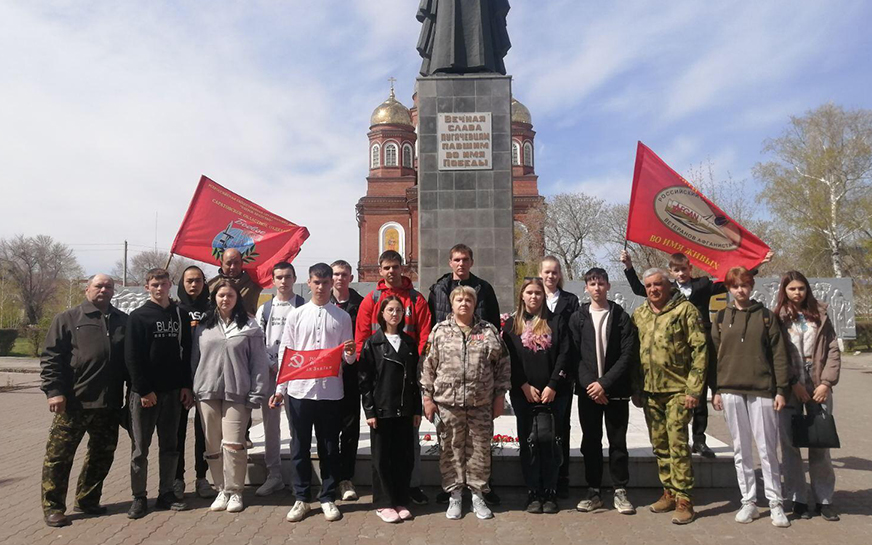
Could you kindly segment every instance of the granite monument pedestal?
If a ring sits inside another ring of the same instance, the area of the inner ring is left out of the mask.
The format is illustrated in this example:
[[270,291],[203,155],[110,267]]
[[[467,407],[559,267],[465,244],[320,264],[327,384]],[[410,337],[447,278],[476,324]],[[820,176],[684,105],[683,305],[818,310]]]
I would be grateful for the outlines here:
[[448,270],[449,249],[461,242],[473,249],[475,262],[473,273],[492,284],[503,312],[511,311],[514,303],[514,266],[511,149],[511,77],[497,74],[435,75],[418,78],[418,120],[419,270],[420,287],[424,291]]

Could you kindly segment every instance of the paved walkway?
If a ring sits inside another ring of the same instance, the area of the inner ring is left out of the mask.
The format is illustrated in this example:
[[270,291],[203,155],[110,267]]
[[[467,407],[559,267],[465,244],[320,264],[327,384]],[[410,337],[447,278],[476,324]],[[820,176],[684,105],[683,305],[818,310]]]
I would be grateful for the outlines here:
[[[480,521],[468,513],[459,522],[445,519],[442,506],[431,505],[413,510],[416,520],[398,525],[387,525],[375,518],[366,489],[361,501],[341,504],[344,520],[327,524],[318,509],[301,523],[289,524],[283,519],[293,500],[287,491],[265,499],[255,498],[253,489],[245,490],[246,510],[241,514],[209,513],[207,501],[189,498],[192,510],[181,513],[152,513],[137,522],[125,518],[130,503],[127,455],[130,441],[122,435],[115,463],[105,486],[104,501],[111,511],[104,517],[86,518],[73,514],[73,526],[56,529],[45,527],[38,498],[42,458],[50,419],[43,394],[36,387],[38,374],[0,372],[0,416],[0,543],[7,544],[190,544],[266,544],[291,542],[297,544],[387,544],[418,545],[460,543],[543,545],[582,542],[606,544],[747,543],[792,544],[803,542],[861,544],[872,543],[872,442],[869,395],[872,390],[872,356],[846,357],[841,383],[837,389],[836,415],[844,448],[833,452],[837,475],[835,502],[844,515],[840,523],[828,523],[819,518],[795,522],[791,529],[775,529],[765,518],[748,525],[735,524],[732,517],[739,506],[737,487],[701,490],[695,496],[700,518],[687,528],[669,524],[669,515],[655,515],[643,509],[633,517],[619,515],[612,509],[585,515],[568,508],[556,515],[529,515],[521,511],[525,494],[520,488],[498,488],[504,500],[492,521]],[[660,493],[655,489],[630,489],[631,499],[638,504],[652,503]],[[709,432],[722,440],[728,439],[722,419],[714,417]],[[573,507],[585,491],[576,487],[563,507]],[[156,466],[150,479],[150,491],[156,491]],[[81,455],[72,471],[74,483],[81,463]],[[15,367],[0,358],[0,369]],[[427,489],[432,498],[437,490]],[[194,474],[187,479],[191,488]]]

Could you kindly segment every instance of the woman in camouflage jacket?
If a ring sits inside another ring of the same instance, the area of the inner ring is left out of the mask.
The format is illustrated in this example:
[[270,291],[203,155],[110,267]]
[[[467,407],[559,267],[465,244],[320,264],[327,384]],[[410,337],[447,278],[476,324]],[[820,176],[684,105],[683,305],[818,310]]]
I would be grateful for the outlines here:
[[446,517],[453,519],[461,518],[461,488],[468,487],[472,492],[473,509],[478,518],[485,519],[494,516],[484,502],[483,494],[487,492],[491,466],[490,446],[493,433],[493,419],[502,414],[505,394],[510,387],[511,368],[507,350],[496,327],[475,317],[476,292],[468,286],[459,286],[450,293],[453,314],[434,328],[430,335],[422,367],[421,383],[425,416],[436,424],[441,446],[440,467],[443,489],[451,494]]

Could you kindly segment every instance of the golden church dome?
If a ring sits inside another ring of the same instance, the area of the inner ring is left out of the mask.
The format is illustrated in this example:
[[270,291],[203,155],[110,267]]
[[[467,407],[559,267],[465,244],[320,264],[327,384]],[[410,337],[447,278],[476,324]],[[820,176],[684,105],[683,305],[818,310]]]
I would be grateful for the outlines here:
[[376,108],[371,115],[371,126],[387,124],[394,124],[412,126],[412,121],[410,111],[403,104],[396,100],[393,88],[392,87],[389,98]]
[[511,122],[518,122],[532,125],[532,118],[530,112],[527,107],[514,98],[512,98],[511,105]]

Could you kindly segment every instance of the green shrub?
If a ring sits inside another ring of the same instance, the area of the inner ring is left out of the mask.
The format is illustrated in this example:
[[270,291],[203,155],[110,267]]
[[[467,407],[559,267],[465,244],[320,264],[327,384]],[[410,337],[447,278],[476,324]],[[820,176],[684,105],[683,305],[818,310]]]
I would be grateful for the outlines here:
[[30,356],[35,357],[39,357],[41,354],[41,349],[47,333],[47,329],[38,325],[29,325],[24,327],[30,350]]
[[10,354],[15,343],[15,341],[18,336],[18,331],[15,329],[0,329],[0,356],[6,356]]
[[864,319],[856,319],[856,339],[847,342],[846,349],[850,351],[866,349],[867,350],[872,349],[872,320],[864,318]]

